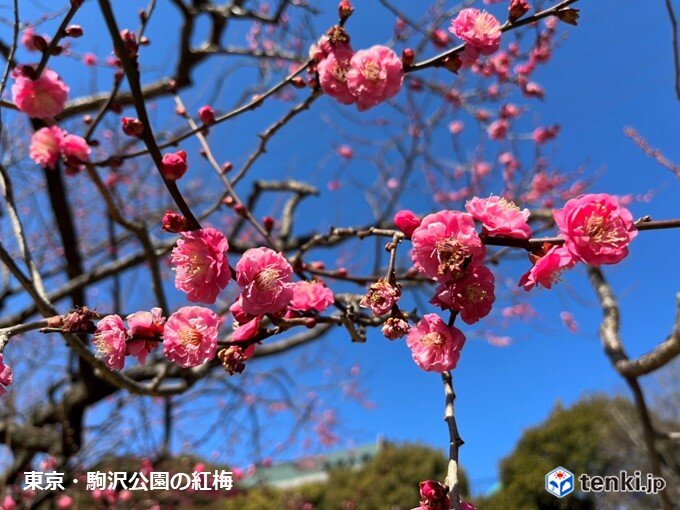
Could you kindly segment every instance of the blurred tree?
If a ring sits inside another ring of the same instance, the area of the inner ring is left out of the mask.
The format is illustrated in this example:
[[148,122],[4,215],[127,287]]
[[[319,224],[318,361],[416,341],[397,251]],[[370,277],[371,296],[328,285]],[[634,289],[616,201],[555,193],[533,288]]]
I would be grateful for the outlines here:
[[[377,456],[360,469],[332,469],[326,482],[306,485],[287,491],[265,488],[250,491],[245,495],[235,497],[219,508],[230,510],[269,510],[273,509],[294,510],[360,510],[409,510],[417,505],[419,497],[418,486],[420,481],[428,479],[439,479],[442,473],[446,471],[446,459],[442,452],[425,446],[414,444],[395,445],[389,443]],[[461,479],[461,490],[463,495],[467,495],[469,491],[467,478],[463,472]]]
[[[500,472],[501,488],[492,495],[478,500],[478,507],[485,510],[562,510],[619,509],[640,510],[656,508],[656,499],[641,494],[621,493],[579,493],[579,480],[575,481],[577,492],[563,499],[555,498],[544,490],[545,475],[559,465],[573,472],[577,478],[582,473],[594,475],[618,474],[623,469],[631,474],[636,470],[649,471],[646,455],[639,439],[641,432],[633,404],[625,398],[598,395],[585,398],[566,409],[558,403],[546,421],[524,433],[513,452],[502,461]],[[669,474],[680,472],[680,448],[670,442],[659,446],[667,465]],[[672,490],[672,483],[667,476],[668,490]]]

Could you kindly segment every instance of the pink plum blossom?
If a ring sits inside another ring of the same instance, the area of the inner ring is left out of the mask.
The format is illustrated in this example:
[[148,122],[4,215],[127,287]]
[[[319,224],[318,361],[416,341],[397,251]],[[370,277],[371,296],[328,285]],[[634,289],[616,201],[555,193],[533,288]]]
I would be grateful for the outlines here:
[[437,288],[431,303],[444,309],[460,312],[462,320],[468,324],[473,324],[490,313],[495,298],[494,289],[494,274],[484,266],[480,265],[472,268],[464,278],[447,282]]
[[60,147],[62,138],[64,134],[63,130],[57,126],[44,127],[34,132],[32,136],[29,148],[29,155],[32,160],[44,168],[53,169],[55,168],[60,156]]
[[488,198],[480,198],[474,197],[466,203],[466,209],[476,220],[481,222],[483,226],[483,233],[488,235],[521,239],[529,239],[531,236],[531,229],[527,223],[530,213],[528,209],[521,210],[513,202],[498,196],[492,196]]
[[351,58],[350,67],[346,77],[348,90],[356,98],[357,108],[361,111],[369,109],[394,96],[401,90],[404,76],[402,61],[393,50],[385,46],[376,45],[368,49],[356,52]]
[[418,324],[410,329],[407,338],[407,345],[411,349],[413,358],[417,365],[424,370],[442,373],[455,368],[460,356],[460,352],[465,342],[465,338],[462,332],[456,328],[447,326],[437,314],[426,314]]
[[313,310],[318,312],[322,312],[334,302],[333,292],[320,281],[315,280],[313,281],[302,281],[296,282],[293,289],[294,293],[289,305],[292,310],[300,311],[304,312]]
[[607,194],[588,194],[569,200],[565,205],[563,209],[554,211],[553,216],[561,234],[565,239],[565,244],[570,253],[584,262],[591,265],[614,264],[619,262],[628,255],[628,246],[637,233],[630,210],[621,206],[616,198]]
[[569,250],[563,246],[553,246],[548,252],[537,260],[529,271],[520,278],[519,285],[528,291],[537,286],[541,286],[545,288],[550,289],[554,283],[558,282],[562,273],[576,264],[577,260]]
[[477,234],[472,216],[456,211],[445,210],[426,216],[422,221],[419,227],[414,230],[412,237],[413,246],[412,259],[418,269],[429,277],[443,281],[462,278],[466,273],[468,266],[478,264],[482,262],[486,252],[485,247]]
[[144,364],[148,355],[157,345],[162,338],[165,321],[160,308],[156,307],[148,311],[141,311],[128,315],[126,319],[128,323],[128,333],[131,338],[127,345],[127,354],[136,357],[140,364]]
[[490,55],[498,50],[500,44],[501,34],[501,26],[498,20],[492,15],[485,11],[480,11],[474,8],[467,8],[460,11],[457,17],[452,20],[449,31],[455,35],[466,43],[465,52],[465,57],[470,60],[475,60],[480,55]]
[[3,355],[4,354],[0,353],[0,395],[3,395],[7,393],[6,388],[12,384],[13,380],[13,371],[9,366],[4,363]]
[[12,74],[15,81],[12,87],[13,100],[19,110],[33,118],[50,119],[62,112],[68,97],[69,88],[54,71],[45,68],[36,80],[31,79],[23,68],[15,68]]
[[393,285],[383,278],[381,278],[376,282],[371,284],[367,293],[360,302],[360,306],[366,308],[370,308],[374,315],[379,317],[390,313],[400,297],[401,293],[401,288],[397,285]]
[[318,63],[317,68],[319,75],[319,82],[323,91],[343,104],[353,104],[356,100],[355,96],[349,91],[347,80],[347,76],[350,69],[350,64],[353,54],[351,47],[347,46],[343,46],[337,48],[329,53]]
[[76,135],[65,133],[61,140],[60,148],[62,157],[63,157],[68,167],[76,171],[81,169],[83,163],[88,162],[91,151],[90,147],[84,138]]
[[283,255],[265,247],[248,249],[236,265],[237,282],[242,291],[242,308],[244,312],[253,315],[261,315],[280,312],[287,306],[293,297],[294,287],[292,280],[293,269]]
[[179,290],[187,293],[187,299],[191,302],[214,303],[220,291],[226,287],[231,278],[227,252],[229,245],[226,237],[219,230],[212,228],[205,228],[194,231],[181,232],[183,239],[179,239],[176,246],[172,252],[172,263],[176,272],[175,285]]
[[98,354],[110,370],[120,370],[124,367],[125,359],[127,334],[121,317],[117,315],[108,315],[101,319],[97,325],[94,335],[93,342],[97,348]]
[[181,308],[169,317],[165,325],[163,334],[164,354],[170,360],[185,368],[198,366],[214,358],[216,352],[218,331],[220,324],[220,318],[212,311],[206,308],[197,306],[189,306]]

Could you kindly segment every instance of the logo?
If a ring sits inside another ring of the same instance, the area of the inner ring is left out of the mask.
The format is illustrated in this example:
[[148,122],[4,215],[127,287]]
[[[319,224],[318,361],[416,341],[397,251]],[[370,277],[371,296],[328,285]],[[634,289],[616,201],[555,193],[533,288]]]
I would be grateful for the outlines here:
[[545,487],[548,492],[557,497],[561,498],[573,492],[574,488],[574,474],[562,467],[558,467],[546,474],[545,481]]

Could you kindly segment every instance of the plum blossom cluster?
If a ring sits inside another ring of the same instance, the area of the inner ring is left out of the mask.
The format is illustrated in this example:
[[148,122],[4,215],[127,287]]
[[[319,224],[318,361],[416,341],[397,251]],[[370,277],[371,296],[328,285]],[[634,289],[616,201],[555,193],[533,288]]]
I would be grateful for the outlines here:
[[526,291],[538,286],[550,289],[560,278],[563,272],[572,268],[579,262],[595,266],[618,263],[628,255],[630,242],[636,237],[637,231],[632,215],[628,209],[620,205],[616,197],[606,194],[586,194],[567,201],[563,208],[554,211],[553,216],[564,244],[560,245],[547,245],[530,254],[533,264],[532,268],[522,276],[519,283]]
[[88,161],[91,151],[90,147],[85,139],[79,136],[67,133],[66,131],[57,126],[49,126],[37,130],[32,136],[29,149],[29,154],[32,160],[44,168],[54,169],[60,159],[64,162],[69,173],[74,173],[80,171],[84,163]]
[[354,52],[349,37],[342,26],[334,26],[310,49],[310,56],[315,62],[321,88],[327,94],[343,104],[356,104],[359,111],[365,111],[395,96],[401,90],[404,77],[404,67],[402,61],[393,50],[385,46],[377,45]]
[[162,342],[165,357],[183,367],[192,367],[200,365],[214,358],[217,348],[218,331],[221,324],[220,318],[212,311],[204,307],[188,306],[179,309],[166,320],[160,308],[154,308],[150,311],[140,311],[127,316],[127,328],[121,317],[114,314],[103,317],[97,325],[93,340],[99,355],[110,370],[120,370],[124,367],[126,356],[136,357],[141,365],[145,363],[149,354]]
[[[451,314],[448,323],[436,314],[427,314],[414,326],[409,326],[406,316],[399,310],[398,301],[401,295],[401,287],[388,279],[380,279],[371,285],[360,304],[378,317],[389,315],[383,325],[383,334],[391,340],[407,335],[407,344],[417,365],[426,371],[443,372],[456,368],[466,336],[452,324],[458,315],[465,324],[474,324],[490,313],[495,300],[495,279],[491,270],[485,265],[486,243],[493,239],[495,244],[523,247],[530,251],[531,269],[520,278],[519,285],[528,291],[536,286],[550,288],[559,278],[562,272],[581,262],[595,266],[620,262],[628,253],[628,245],[637,233],[631,213],[612,196],[605,194],[588,194],[569,200],[562,209],[555,210],[553,216],[559,231],[559,237],[543,245],[530,244],[532,231],[528,223],[530,210],[520,208],[504,197],[473,198],[465,204],[466,212],[444,210],[418,218],[412,211],[400,210],[394,217],[395,226],[412,242],[411,258],[416,269],[438,284],[429,303]],[[481,231],[477,230],[476,223],[481,224]]]
[[[244,345],[232,345],[217,354],[229,373],[242,372],[244,361],[252,356],[254,345],[260,338],[262,321],[267,316],[273,320],[303,317],[309,317],[311,328],[314,324],[314,317],[328,308],[335,301],[332,291],[320,280],[293,282],[293,267],[282,254],[266,247],[251,248],[244,253],[232,269],[228,256],[229,244],[226,236],[216,229],[208,227],[193,231],[180,231],[181,236],[172,252],[171,260],[175,274],[175,287],[184,292],[190,302],[214,304],[221,291],[227,287],[233,276],[241,292],[229,309],[234,318],[234,329],[231,342],[244,342]],[[168,210],[163,221],[163,228],[173,233],[186,226],[183,217]],[[178,356],[166,345],[166,355],[171,351],[176,361]],[[206,352],[215,353],[212,348]]]

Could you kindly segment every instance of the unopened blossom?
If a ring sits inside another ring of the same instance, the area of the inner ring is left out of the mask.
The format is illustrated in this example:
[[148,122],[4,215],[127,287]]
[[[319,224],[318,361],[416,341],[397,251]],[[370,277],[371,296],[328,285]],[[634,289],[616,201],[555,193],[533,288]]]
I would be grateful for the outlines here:
[[357,51],[351,58],[350,67],[346,77],[348,89],[356,99],[357,106],[360,111],[366,110],[396,95],[402,88],[404,74],[402,61],[393,50],[385,46],[377,45],[368,49]]
[[317,68],[319,75],[319,82],[323,91],[327,94],[343,104],[351,104],[355,102],[357,98],[349,91],[347,80],[347,76],[350,69],[350,64],[353,54],[353,50],[348,46],[343,46],[335,49],[329,53],[318,63]]
[[321,281],[316,280],[312,281],[302,281],[296,282],[293,289],[294,291],[293,297],[288,306],[290,309],[303,312],[312,311],[322,312],[334,302],[333,292]]
[[411,237],[416,228],[421,224],[421,219],[410,210],[399,210],[395,215],[393,219],[395,226],[407,237]]
[[229,246],[227,239],[221,232],[213,228],[204,228],[199,230],[182,232],[182,239],[178,240],[171,257],[173,267],[176,272],[175,283],[176,288],[187,293],[187,299],[192,302],[214,303],[220,291],[226,287],[231,277],[227,253]]
[[44,127],[34,132],[32,136],[29,148],[29,155],[32,160],[44,168],[54,169],[60,157],[60,151],[61,141],[65,132],[57,126],[52,126],[48,127]]
[[4,363],[3,355],[4,354],[0,353],[0,395],[3,395],[7,393],[6,387],[10,386],[13,381],[13,371],[9,366]]
[[449,31],[465,42],[465,58],[469,60],[474,60],[480,55],[489,55],[497,51],[500,45],[501,33],[501,25],[497,19],[492,15],[485,11],[480,11],[474,8],[467,8],[460,11],[457,17],[452,20]]
[[340,145],[336,150],[337,154],[344,159],[348,159],[346,160],[352,159],[354,155],[354,151],[351,146],[347,145]]
[[172,233],[179,233],[186,230],[187,221],[185,217],[180,214],[170,210],[168,210],[164,215],[162,222],[161,227],[164,231]]
[[86,53],[82,58],[83,64],[89,67],[91,67],[95,66],[98,62],[98,57],[92,53]]
[[[2,504],[0,506],[3,510],[15,510],[17,509],[17,505],[13,498],[8,495],[2,500]],[[1,387],[0,391],[2,391]]]
[[418,228],[413,232],[412,239],[413,246],[412,257],[415,266],[428,277],[445,281],[449,279],[458,279],[464,277],[469,266],[478,264],[483,261],[486,251],[485,247],[476,232],[473,218],[468,214],[455,211],[445,210],[425,217]]
[[522,239],[529,239],[531,236],[531,229],[527,222],[529,218],[530,212],[527,208],[521,210],[513,202],[498,196],[491,196],[487,198],[479,198],[475,197],[468,201],[465,206],[467,211],[478,221],[482,223],[483,227],[483,231],[486,235]]
[[559,126],[555,125],[556,126],[544,127],[538,127],[533,131],[532,136],[533,141],[537,144],[541,144],[545,143],[550,140],[554,139],[559,133]]
[[62,510],[67,510],[71,508],[74,502],[73,498],[68,495],[62,494],[64,495],[60,495],[56,500],[56,503],[57,509]]
[[54,117],[63,111],[69,92],[69,88],[54,71],[46,68],[37,79],[33,80],[24,68],[18,67],[13,70],[12,75],[15,81],[12,87],[13,100],[18,109],[32,118],[49,119]]
[[449,129],[450,133],[455,135],[459,134],[463,131],[464,127],[464,126],[463,122],[459,121],[452,121],[449,125]]
[[258,316],[247,322],[243,323],[235,323],[235,329],[232,335],[231,340],[235,342],[246,341],[255,338],[259,333],[262,317]]
[[389,340],[395,340],[401,338],[409,333],[410,327],[406,318],[402,315],[395,315],[388,318],[384,323],[381,329],[382,334]]
[[571,254],[588,264],[596,266],[604,264],[614,264],[620,261],[628,255],[628,246],[637,233],[633,218],[629,210],[621,206],[614,196],[606,194],[586,194],[568,201],[562,209],[554,211],[553,216],[561,234],[565,239],[565,245]]
[[198,366],[214,358],[217,347],[217,340],[220,318],[212,311],[206,308],[197,306],[188,306],[181,308],[169,317],[165,325],[163,334],[164,354],[170,360],[185,368]]
[[121,117],[121,123],[122,129],[125,134],[129,136],[136,137],[140,137],[144,130],[144,125],[139,119],[130,117]]
[[215,121],[215,117],[216,115],[214,109],[209,105],[205,105],[198,109],[198,114],[199,118],[203,124],[208,125],[212,125]]
[[[22,45],[29,51],[39,51],[39,49],[35,43],[35,39],[36,33],[34,28],[29,26],[25,28],[24,32],[22,33],[21,40]],[[46,42],[45,36],[42,36]]]
[[167,153],[163,156],[161,172],[165,179],[173,181],[180,179],[186,172],[188,168],[187,157],[187,153],[182,150],[172,153]]
[[545,288],[550,289],[552,285],[558,282],[563,272],[571,268],[576,264],[577,260],[571,252],[564,246],[553,246],[546,254],[538,258],[530,270],[520,278],[519,285],[528,291],[537,286],[541,286]]
[[112,370],[120,370],[124,367],[125,360],[127,333],[122,318],[117,315],[108,315],[101,319],[98,324],[93,338],[93,342],[97,348],[97,355],[102,358],[107,367]]
[[439,286],[436,291],[431,303],[443,309],[460,312],[461,319],[468,324],[474,324],[490,312],[495,299],[494,288],[495,279],[492,272],[483,265],[472,267],[465,277],[459,280],[453,280]]
[[489,124],[487,129],[487,133],[490,139],[495,140],[500,140],[505,139],[509,128],[508,122],[504,119],[499,119]]
[[244,312],[253,315],[261,315],[280,312],[287,306],[293,297],[294,287],[292,280],[293,269],[284,256],[268,248],[263,247],[248,249],[236,265],[237,282],[242,291],[242,308]]
[[141,311],[128,315],[126,319],[128,324],[128,333],[131,339],[127,344],[127,350],[126,354],[136,357],[142,365],[144,364],[148,355],[158,344],[162,337],[165,323],[165,319],[160,308],[156,307],[148,311]]
[[438,48],[442,49],[448,46],[450,41],[449,36],[443,29],[437,29],[432,32],[431,36],[431,40],[434,45]]
[[421,501],[420,509],[437,510],[449,510],[450,504],[450,499],[448,494],[449,488],[445,485],[433,480],[420,481],[419,490]]
[[565,311],[560,312],[560,318],[567,329],[572,333],[577,333],[579,330],[579,326],[572,313]]
[[366,308],[370,308],[373,314],[378,317],[390,313],[400,297],[401,293],[401,288],[397,285],[392,285],[387,279],[381,278],[376,282],[372,283],[369,287],[368,293],[364,296],[360,302],[360,306]]
[[513,22],[520,18],[529,11],[531,7],[526,0],[511,0],[509,7],[509,21]]
[[460,356],[460,352],[465,342],[465,337],[461,331],[454,327],[447,326],[437,314],[426,314],[416,326],[411,327],[407,337],[407,345],[411,349],[413,358],[417,365],[424,370],[442,373],[455,368]]

